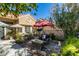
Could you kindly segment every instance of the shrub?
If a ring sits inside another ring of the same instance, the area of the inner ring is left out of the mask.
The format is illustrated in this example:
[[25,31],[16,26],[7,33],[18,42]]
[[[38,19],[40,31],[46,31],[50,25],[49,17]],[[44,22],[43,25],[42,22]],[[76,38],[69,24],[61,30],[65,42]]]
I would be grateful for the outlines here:
[[79,39],[75,37],[69,36],[71,37],[68,37],[67,41],[66,39],[65,45],[68,44],[72,44],[78,48],[79,48]]
[[54,40],[64,41],[64,37],[61,35],[57,35],[53,33],[51,34],[50,35],[53,41]]
[[24,40],[21,33],[19,32],[17,32],[16,35],[16,40],[15,38],[16,43],[23,43],[24,41]]
[[61,49],[62,55],[67,56],[78,56],[79,54],[79,49],[78,51],[79,47],[79,39],[73,36],[69,36],[65,42],[65,43],[62,47]]
[[77,49],[74,45],[70,44],[66,45],[62,48],[62,55],[67,56],[71,56],[75,55],[75,54],[78,50]]
[[56,40],[56,39],[54,34],[50,34],[50,37],[53,39],[51,40]]
[[15,34],[16,32],[12,30],[8,32],[7,35],[9,38],[10,40],[10,37],[14,38],[15,36]]
[[59,55],[55,53],[51,53],[50,56],[57,56]]

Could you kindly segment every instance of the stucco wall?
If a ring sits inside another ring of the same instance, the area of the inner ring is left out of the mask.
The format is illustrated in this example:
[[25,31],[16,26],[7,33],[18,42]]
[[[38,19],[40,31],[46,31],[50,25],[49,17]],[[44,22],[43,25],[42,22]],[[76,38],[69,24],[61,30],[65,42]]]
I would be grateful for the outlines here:
[[29,25],[31,26],[35,24],[35,20],[32,16],[28,14],[29,15],[23,15],[19,16],[19,24],[24,25],[30,26]]
[[[32,33],[33,28],[31,27],[35,24],[35,20],[31,15],[27,14],[28,15],[20,15],[19,18],[18,23],[24,26],[24,28],[22,29],[23,32],[28,32]],[[28,27],[30,28],[25,28],[26,27]],[[29,31],[26,31],[27,30]]]

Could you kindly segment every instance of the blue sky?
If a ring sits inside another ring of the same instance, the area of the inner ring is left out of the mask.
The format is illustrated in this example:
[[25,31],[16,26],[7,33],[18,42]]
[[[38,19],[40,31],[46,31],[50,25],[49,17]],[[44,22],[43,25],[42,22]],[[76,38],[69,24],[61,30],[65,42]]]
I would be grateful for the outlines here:
[[38,14],[34,17],[37,19],[42,18],[46,18],[50,16],[50,9],[51,9],[53,4],[51,3],[39,3],[38,5],[38,9],[36,10],[39,10],[35,13]]
[[[56,3],[54,3],[39,3],[37,4],[38,6],[37,10],[39,11],[36,11],[36,16],[33,15],[34,12],[35,11],[29,12],[24,12],[24,14],[30,14],[34,16],[35,19],[46,18],[48,18],[50,15],[51,7],[52,9],[55,4]],[[60,3],[59,5],[61,5]]]
[[34,12],[35,11],[29,12],[25,12],[22,14],[30,14],[34,16],[35,19],[46,18],[50,16],[50,9],[51,9],[53,4],[51,3],[39,3],[37,4],[38,6],[37,10],[39,11],[36,11],[36,16],[33,15]]

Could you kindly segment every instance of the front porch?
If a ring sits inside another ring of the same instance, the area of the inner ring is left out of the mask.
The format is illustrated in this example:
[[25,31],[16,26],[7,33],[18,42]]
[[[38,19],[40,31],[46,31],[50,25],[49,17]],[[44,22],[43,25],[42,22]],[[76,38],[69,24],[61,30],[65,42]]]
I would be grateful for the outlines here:
[[[33,33],[33,31],[32,26],[26,26],[18,24],[14,24],[14,25],[7,24],[3,22],[1,22],[9,26],[6,27],[5,25],[4,27],[0,25],[0,35],[1,33],[0,39],[6,38],[7,39],[6,37],[9,36],[7,35],[11,36],[14,31],[16,33],[14,35],[19,32],[20,33],[24,34],[24,35],[28,34]],[[10,33],[11,31],[12,33]]]

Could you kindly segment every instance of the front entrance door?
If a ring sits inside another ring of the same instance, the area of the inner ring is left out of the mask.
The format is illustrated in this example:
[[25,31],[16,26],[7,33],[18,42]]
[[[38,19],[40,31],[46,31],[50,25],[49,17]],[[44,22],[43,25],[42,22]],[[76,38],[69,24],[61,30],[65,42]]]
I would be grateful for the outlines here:
[[2,27],[0,27],[0,41],[1,39],[4,35],[4,28]]

